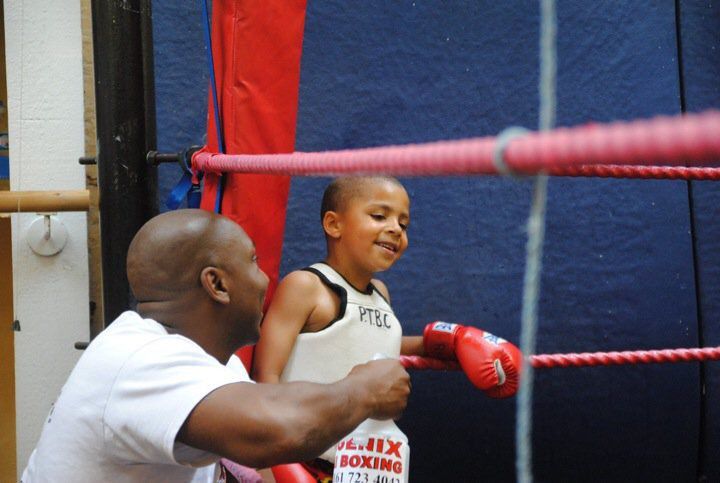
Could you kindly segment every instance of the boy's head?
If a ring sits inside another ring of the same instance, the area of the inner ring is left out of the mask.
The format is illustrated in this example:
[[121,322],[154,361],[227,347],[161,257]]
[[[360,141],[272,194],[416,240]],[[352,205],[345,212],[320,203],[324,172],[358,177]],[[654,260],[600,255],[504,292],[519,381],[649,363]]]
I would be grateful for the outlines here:
[[391,184],[395,186],[404,192],[404,188],[400,182],[396,178],[389,176],[375,175],[377,176],[349,176],[339,177],[333,180],[327,187],[324,192],[321,204],[321,223],[327,211],[343,212],[347,207],[349,202],[356,198],[367,194],[367,189],[369,186],[386,183]]
[[321,207],[321,218],[328,246],[328,257],[339,256],[346,260],[350,260],[361,268],[373,273],[388,269],[402,255],[408,244],[407,229],[409,222],[409,198],[402,184],[395,178],[387,176],[350,176],[335,179],[325,190]]

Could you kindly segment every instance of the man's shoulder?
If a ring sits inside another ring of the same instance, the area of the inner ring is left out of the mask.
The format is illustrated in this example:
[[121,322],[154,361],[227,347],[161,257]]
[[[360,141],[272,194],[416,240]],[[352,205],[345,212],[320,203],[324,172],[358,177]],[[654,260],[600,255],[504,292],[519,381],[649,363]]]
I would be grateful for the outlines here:
[[113,328],[116,330],[141,330],[145,332],[152,332],[160,334],[167,332],[162,325],[152,319],[142,317],[140,314],[134,311],[129,310],[120,314],[108,327],[108,329]]
[[82,358],[86,364],[100,364],[105,365],[109,368],[115,367],[119,370],[121,365],[125,365],[131,360],[142,360],[148,357],[162,357],[177,351],[184,352],[196,352],[206,355],[204,351],[195,342],[181,335],[171,334],[159,323],[151,319],[143,318],[137,312],[127,311],[114,320],[107,328],[92,341]]
[[126,311],[119,316],[91,343],[89,348],[92,348],[94,343],[100,345],[115,339],[122,338],[135,339],[139,341],[144,340],[150,340],[169,336],[167,330],[159,323],[151,319],[144,318],[136,312],[132,311]]

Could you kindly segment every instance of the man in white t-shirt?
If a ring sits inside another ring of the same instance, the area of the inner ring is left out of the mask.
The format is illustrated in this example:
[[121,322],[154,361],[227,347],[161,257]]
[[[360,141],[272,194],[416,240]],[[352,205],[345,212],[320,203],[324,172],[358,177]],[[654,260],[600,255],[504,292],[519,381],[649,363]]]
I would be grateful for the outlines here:
[[137,233],[128,251],[128,278],[138,303],[136,312],[125,312],[92,342],[78,362],[48,416],[39,441],[24,472],[22,482],[65,482],[130,481],[217,482],[217,461],[221,456],[254,468],[314,458],[367,418],[384,419],[398,417],[406,406],[410,379],[397,361],[377,361],[355,367],[346,378],[332,385],[297,383],[274,385],[252,384],[239,361],[232,355],[239,347],[257,341],[267,278],[257,265],[254,246],[239,226],[222,216],[199,210],[179,210],[154,217]]

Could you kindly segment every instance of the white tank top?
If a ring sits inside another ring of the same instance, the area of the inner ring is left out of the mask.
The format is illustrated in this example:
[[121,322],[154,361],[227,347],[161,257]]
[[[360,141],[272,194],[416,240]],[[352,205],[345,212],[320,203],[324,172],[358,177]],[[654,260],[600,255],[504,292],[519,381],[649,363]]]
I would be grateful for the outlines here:
[[336,318],[325,328],[318,332],[299,334],[281,377],[281,381],[307,381],[319,383],[331,383],[344,378],[355,365],[370,361],[377,352],[395,359],[400,356],[402,329],[389,304],[376,288],[370,283],[366,292],[359,291],[327,264],[317,263],[305,269],[318,275],[322,282],[334,291],[340,297],[340,307]]
[[[306,381],[320,383],[332,383],[344,378],[355,365],[370,361],[377,352],[395,359],[399,357],[402,334],[402,329],[389,304],[371,283],[365,292],[359,291],[327,264],[318,263],[304,269],[316,274],[324,284],[334,291],[340,297],[340,307],[336,318],[325,328],[318,332],[299,334],[280,379],[284,382],[295,381]],[[324,452],[320,458],[333,463],[336,450],[335,445]]]

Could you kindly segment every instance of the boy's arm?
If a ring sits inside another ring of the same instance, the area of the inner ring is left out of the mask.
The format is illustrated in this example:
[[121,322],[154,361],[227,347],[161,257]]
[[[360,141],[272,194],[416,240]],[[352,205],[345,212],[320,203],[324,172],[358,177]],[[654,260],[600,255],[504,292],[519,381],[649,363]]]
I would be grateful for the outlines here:
[[[401,342],[401,347],[400,351],[401,355],[408,355],[425,356],[426,354],[424,347],[423,338],[422,336],[403,336]],[[390,297],[388,287],[381,281],[373,278],[372,283],[388,302],[390,302]]]
[[279,285],[262,323],[259,341],[255,349],[252,377],[258,382],[277,383],[285,367],[298,335],[306,323],[316,305],[319,287],[319,279],[311,273],[304,271],[295,271],[286,276]]
[[426,352],[424,347],[423,338],[422,336],[403,336],[401,343],[401,355],[405,355],[426,356]]
[[[522,355],[517,347],[506,341],[482,330],[438,321],[427,325],[422,336],[402,336],[400,355],[430,356],[436,358],[457,360],[472,383],[484,391],[491,397],[500,398],[510,397],[517,392]],[[389,303],[389,291],[384,283],[378,280],[372,282]]]

